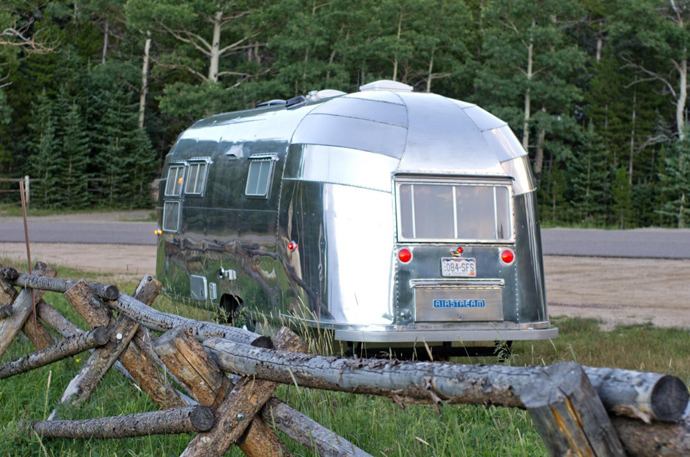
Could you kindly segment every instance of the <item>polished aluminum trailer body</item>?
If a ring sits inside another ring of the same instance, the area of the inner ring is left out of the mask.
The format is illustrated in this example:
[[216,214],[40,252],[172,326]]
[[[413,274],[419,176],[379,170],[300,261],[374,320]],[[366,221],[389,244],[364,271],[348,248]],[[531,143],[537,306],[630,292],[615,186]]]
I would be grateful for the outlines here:
[[402,84],[382,81],[349,95],[329,91],[313,92],[304,102],[219,115],[198,122],[182,134],[166,158],[161,191],[161,229],[157,272],[169,293],[209,306],[240,307],[253,316],[284,317],[316,327],[333,329],[336,340],[392,344],[547,339],[557,336],[547,317],[539,228],[536,213],[535,189],[526,154],[506,123],[473,104],[426,93],[414,93]]

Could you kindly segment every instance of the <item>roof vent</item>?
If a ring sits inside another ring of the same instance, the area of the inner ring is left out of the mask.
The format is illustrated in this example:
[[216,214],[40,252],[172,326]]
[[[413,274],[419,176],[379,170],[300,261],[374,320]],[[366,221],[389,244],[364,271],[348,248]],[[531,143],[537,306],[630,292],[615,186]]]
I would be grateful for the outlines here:
[[406,92],[412,92],[414,87],[396,81],[390,80],[379,80],[360,86],[360,91],[383,91]]
[[298,95],[296,96],[291,98],[287,100],[286,105],[287,108],[294,108],[302,105],[306,102],[306,98],[302,95]]
[[309,101],[314,102],[340,96],[347,94],[342,91],[331,89],[324,89],[322,90],[314,90],[310,91],[307,97]]
[[282,99],[274,99],[266,101],[256,104],[256,108],[266,107],[277,106],[285,106],[286,104],[286,100]]

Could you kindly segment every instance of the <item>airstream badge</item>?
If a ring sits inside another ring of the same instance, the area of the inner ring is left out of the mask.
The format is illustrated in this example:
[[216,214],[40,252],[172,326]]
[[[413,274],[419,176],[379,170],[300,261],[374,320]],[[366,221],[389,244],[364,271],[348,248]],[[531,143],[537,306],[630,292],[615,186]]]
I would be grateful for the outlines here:
[[486,301],[483,299],[434,299],[432,304],[434,308],[486,308]]

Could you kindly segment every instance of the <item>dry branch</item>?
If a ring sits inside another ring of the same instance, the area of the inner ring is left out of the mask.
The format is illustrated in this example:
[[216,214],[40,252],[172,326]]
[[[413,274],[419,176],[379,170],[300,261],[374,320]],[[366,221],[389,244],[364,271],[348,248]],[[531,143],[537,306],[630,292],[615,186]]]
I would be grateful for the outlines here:
[[371,457],[370,455],[350,442],[303,414],[277,399],[272,397],[261,412],[264,422],[275,427],[283,432],[292,439],[309,449],[315,449],[318,455],[322,457]]
[[196,432],[202,432],[210,429],[215,421],[211,408],[200,406],[192,406],[144,413],[84,420],[53,420],[34,422],[31,426],[36,433],[42,437],[81,439],[96,438],[101,439],[135,437],[162,434],[172,434]]
[[[68,289],[79,281],[56,278],[47,278],[32,274],[19,273],[15,270],[10,268],[6,268],[0,271],[0,276],[5,277],[5,280],[18,286],[63,293]],[[106,300],[115,300],[119,295],[119,289],[114,285],[103,284],[90,282],[89,285],[93,291],[97,296]]]
[[49,304],[41,300],[37,305],[37,312],[40,319],[54,329],[64,337],[74,336],[81,333],[83,331],[63,316],[53,307]]
[[[513,407],[524,407],[516,392],[533,382],[535,375],[539,374],[543,367],[480,366],[431,362],[405,362],[394,360],[368,359],[347,359],[279,351],[249,346],[218,338],[211,338],[202,343],[213,352],[223,370],[286,384],[298,383],[303,386],[331,390],[379,395],[400,399],[406,398],[421,402],[489,404]],[[610,413],[637,418],[676,421],[682,417],[688,402],[688,391],[681,379],[672,376],[626,370],[583,367]]]
[[105,327],[98,327],[90,331],[79,335],[66,338],[49,347],[0,366],[0,379],[2,379],[40,367],[96,347],[102,346],[107,343],[109,336],[109,329]]
[[620,417],[612,417],[613,423],[624,445],[625,449],[630,457],[650,457],[654,456],[673,457],[686,457],[690,455],[690,417],[686,417],[683,422],[676,424],[657,423],[643,424],[636,420]]

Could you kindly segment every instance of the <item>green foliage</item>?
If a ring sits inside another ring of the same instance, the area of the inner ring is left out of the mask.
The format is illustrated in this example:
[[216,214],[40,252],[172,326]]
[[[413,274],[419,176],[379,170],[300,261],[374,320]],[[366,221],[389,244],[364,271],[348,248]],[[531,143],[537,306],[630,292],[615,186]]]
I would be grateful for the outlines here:
[[[150,205],[149,190],[161,160],[179,133],[197,119],[219,112],[250,108],[260,101],[296,96],[322,87],[354,92],[362,84],[378,79],[393,79],[450,97],[473,101],[507,121],[524,142],[538,179],[542,222],[625,225],[685,225],[683,194],[673,179],[683,176],[676,141],[682,134],[687,114],[680,83],[690,37],[690,9],[685,2],[576,0],[486,0],[338,0],[218,1],[204,0],[91,0],[42,2],[10,0],[0,5],[0,28],[22,31],[7,41],[0,40],[0,175],[14,177],[27,173],[47,179],[35,204],[53,207],[99,205],[128,206]],[[145,130],[140,129],[137,120],[145,37],[152,37]],[[51,113],[49,122],[36,119],[38,104]],[[616,179],[622,168],[627,175],[627,185]],[[51,158],[51,164],[34,162]]]
[[673,225],[679,228],[683,228],[688,226],[690,222],[690,145],[687,139],[676,143],[665,161],[665,168],[660,177],[661,190],[665,196],[665,201],[658,213],[668,217],[673,221]]

